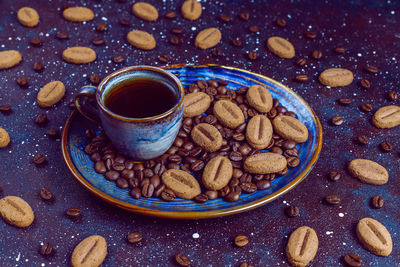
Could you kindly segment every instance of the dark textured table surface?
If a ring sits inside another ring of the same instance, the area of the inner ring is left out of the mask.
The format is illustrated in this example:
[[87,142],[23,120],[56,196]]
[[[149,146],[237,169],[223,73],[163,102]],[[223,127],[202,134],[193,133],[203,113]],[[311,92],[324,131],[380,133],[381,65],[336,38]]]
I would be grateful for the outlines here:
[[[357,254],[363,258],[365,266],[398,266],[400,262],[400,197],[400,170],[399,163],[400,129],[378,130],[369,122],[373,113],[380,106],[400,103],[387,100],[387,93],[392,90],[399,91],[400,27],[400,3],[396,1],[307,1],[202,1],[204,9],[200,19],[193,22],[185,21],[179,12],[182,1],[148,1],[158,8],[161,17],[155,22],[145,22],[131,15],[132,0],[122,3],[110,1],[14,1],[2,0],[0,4],[0,50],[17,49],[23,56],[23,62],[11,69],[0,71],[0,104],[12,104],[12,113],[0,114],[0,126],[8,131],[12,140],[9,146],[0,150],[0,186],[4,189],[0,196],[15,195],[24,198],[32,207],[35,213],[35,221],[29,228],[17,229],[0,221],[0,266],[69,266],[72,250],[83,238],[95,234],[103,235],[108,245],[108,253],[103,266],[174,266],[174,254],[181,253],[189,256],[194,266],[238,266],[245,261],[257,266],[288,266],[285,249],[289,234],[299,226],[306,225],[316,229],[320,244],[312,266],[343,266],[343,255],[350,252]],[[73,178],[64,164],[60,149],[60,140],[51,140],[44,134],[47,128],[62,127],[71,110],[68,105],[81,86],[88,83],[90,73],[98,73],[101,77],[124,66],[143,64],[159,66],[158,55],[170,54],[169,64],[182,63],[198,64],[215,63],[243,68],[266,75],[287,85],[309,102],[321,120],[324,132],[324,142],[319,161],[306,180],[290,192],[272,203],[245,213],[216,219],[193,221],[178,221],[153,218],[132,214],[109,205],[84,190]],[[394,246],[392,254],[387,257],[376,256],[365,250],[358,241],[355,232],[356,223],[363,217],[372,217],[383,223],[392,235]],[[346,172],[347,162],[358,157],[374,160],[386,167],[390,175],[389,182],[381,187],[361,183]],[[51,80],[62,80],[66,86],[66,96],[55,106],[45,111],[36,105],[37,91]],[[317,79],[319,73],[329,67],[344,67],[353,71],[355,79],[348,87],[330,88],[321,85]],[[223,56],[214,57],[210,50],[200,50],[194,47],[194,38],[199,30],[212,26],[220,27],[223,37],[217,48],[222,50]],[[95,62],[84,65],[70,65],[61,60],[62,49],[75,45],[91,46],[99,55]],[[266,38],[275,35],[288,38],[296,47],[296,57],[290,60],[277,58],[266,49]],[[153,34],[157,42],[156,50],[144,52],[134,49],[125,40],[126,33],[133,29],[143,29]],[[94,20],[86,23],[71,23],[62,18],[61,11],[65,3],[90,7],[96,15]],[[16,20],[16,11],[23,6],[31,6],[40,13],[40,24],[34,28],[23,27]],[[182,43],[176,46],[169,43],[170,30],[178,25],[183,27]],[[53,242],[56,254],[46,259],[38,251],[43,242]],[[55,195],[55,201],[49,204],[40,199],[39,192],[42,187],[48,187]],[[83,216],[74,222],[65,216],[65,211],[73,206],[81,208]],[[141,232],[145,240],[133,246],[126,242],[126,235],[135,231]],[[250,243],[242,248],[235,247],[231,241],[238,234],[248,235]],[[328,194],[338,194],[343,201],[337,206],[328,206],[322,201]],[[46,154],[49,163],[39,169],[31,160],[36,153]],[[370,200],[373,195],[382,195],[385,201],[384,208],[371,209]],[[285,217],[284,210],[289,204],[300,207],[300,216],[295,218]],[[49,123],[42,127],[35,125],[34,118],[43,111],[48,115]],[[341,180],[333,182],[326,178],[329,170],[339,170],[343,175]],[[390,141],[395,149],[389,153],[383,153],[378,145],[385,140]],[[370,137],[370,143],[363,148],[353,140],[362,134]],[[345,122],[340,126],[332,126],[328,121],[335,115],[343,116]],[[337,98],[352,97],[353,103],[345,108],[337,104]],[[30,85],[24,89],[19,87],[15,79],[20,76],[26,76]],[[92,46],[91,39],[104,34],[105,46]],[[30,38],[40,36],[44,43],[40,48],[30,46]],[[305,83],[296,83],[293,78],[298,74],[307,74],[311,79]],[[299,55],[307,57],[308,63],[302,68],[293,64]],[[43,61],[45,70],[37,74],[32,67],[35,61]],[[54,38],[57,31],[67,31],[70,39],[63,41]],[[367,65],[377,66],[379,73],[371,75],[362,69]],[[243,48],[232,47],[231,41],[237,35],[243,42]],[[165,19],[164,15],[171,10],[176,10],[179,16],[174,20]],[[364,89],[359,86],[360,79],[368,79],[371,83],[371,89]],[[316,49],[322,51],[323,57],[317,61],[309,55]],[[373,112],[362,112],[359,107],[364,103],[371,103]],[[98,23],[105,23],[109,26],[104,33],[95,32]],[[120,54],[127,59],[121,64],[113,63],[111,58]],[[242,12],[250,12],[250,21],[243,21],[237,16]],[[274,21],[281,17],[287,21],[286,27],[277,27]],[[259,57],[251,62],[246,55],[250,51],[257,51]],[[132,25],[126,28],[118,23],[121,18],[128,18]],[[309,39],[304,36],[306,30],[316,31],[316,39]],[[218,19],[221,13],[231,16],[231,22],[225,23]],[[341,56],[334,53],[335,47],[343,47],[348,50]],[[253,33],[248,30],[249,25],[259,25],[260,33]]]

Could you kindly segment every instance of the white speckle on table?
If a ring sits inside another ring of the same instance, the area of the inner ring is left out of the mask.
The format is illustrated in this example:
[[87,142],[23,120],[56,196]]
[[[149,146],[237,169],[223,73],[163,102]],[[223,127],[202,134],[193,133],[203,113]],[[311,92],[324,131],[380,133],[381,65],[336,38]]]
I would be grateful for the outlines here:
[[19,251],[17,258],[16,259],[17,263],[20,259],[20,257],[21,255]]
[[361,53],[357,53],[357,56],[360,57],[363,55]]
[[340,216],[338,217],[344,217],[344,214],[342,213],[337,214]]
[[333,234],[333,231],[326,231],[326,234],[329,235]]
[[195,239],[199,238],[199,234],[197,233],[193,233],[192,237]]
[[342,243],[345,247],[346,243],[345,242]]

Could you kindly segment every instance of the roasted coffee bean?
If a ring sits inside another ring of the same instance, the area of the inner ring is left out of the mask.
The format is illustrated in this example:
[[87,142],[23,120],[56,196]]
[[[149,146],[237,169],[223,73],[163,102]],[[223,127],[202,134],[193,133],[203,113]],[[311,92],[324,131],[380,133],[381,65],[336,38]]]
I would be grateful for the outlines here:
[[104,44],[104,40],[103,37],[99,36],[97,37],[96,37],[92,39],[92,43],[97,46],[102,45]]
[[45,156],[41,154],[36,154],[33,159],[33,161],[36,165],[40,165],[45,163],[47,160]]
[[286,215],[289,217],[295,217],[299,216],[300,212],[299,208],[296,206],[288,206],[285,210]]
[[64,32],[59,32],[56,34],[56,38],[60,40],[64,40],[69,39],[68,33]]
[[240,194],[237,192],[230,192],[229,194],[224,197],[224,200],[228,202],[234,202],[240,199]]
[[288,157],[287,160],[287,166],[291,168],[295,168],[296,167],[300,164],[300,160],[296,157]]
[[96,31],[100,32],[104,32],[106,30],[107,26],[106,24],[102,23],[100,25],[99,23],[96,27]]
[[134,174],[135,174],[133,170],[125,169],[121,172],[121,176],[124,178],[129,180],[130,179],[134,178]]
[[217,198],[218,196],[218,192],[213,190],[209,190],[204,193],[207,197],[209,199],[207,200],[212,200]]
[[85,132],[85,136],[87,140],[90,140],[95,137],[96,134],[94,130],[92,129],[86,129]]
[[343,124],[344,121],[342,117],[340,116],[334,116],[331,120],[332,124],[338,126],[342,124]]
[[308,80],[308,76],[306,75],[297,75],[296,78],[297,81],[300,82],[307,82]]
[[379,209],[383,207],[384,203],[384,201],[383,197],[379,196],[380,195],[375,195],[371,200],[371,204],[373,208]]
[[222,14],[220,16],[220,20],[223,22],[227,23],[231,21],[231,19],[228,15]]
[[222,50],[218,48],[216,48],[212,50],[212,55],[215,57],[219,57],[223,55]]
[[242,154],[240,152],[236,152],[234,151],[229,154],[229,158],[233,161],[241,161],[243,158]]
[[250,16],[249,13],[240,13],[239,16],[242,20],[246,21],[249,20]]
[[30,41],[30,42],[32,45],[33,46],[38,47],[42,45],[42,39],[41,41],[40,37],[33,37]]
[[143,239],[142,235],[138,232],[132,232],[134,233],[130,233],[127,237],[128,242],[132,244],[134,244],[138,243]]
[[26,77],[24,76],[20,76],[22,77],[18,77],[16,81],[17,81],[17,83],[20,87],[24,87],[23,88],[28,86],[28,81]]
[[364,67],[365,71],[366,71],[373,74],[378,73],[378,68],[374,66],[366,66]]
[[161,177],[165,170],[165,166],[161,163],[157,163],[155,167],[154,166],[154,171],[155,175],[159,176]]
[[255,33],[259,32],[259,27],[255,25],[251,25],[250,27],[249,25],[249,31]]
[[170,58],[169,55],[165,54],[163,54],[158,57],[159,61],[164,62],[162,63],[166,63],[168,62]]
[[[107,158],[105,161],[105,166],[108,171],[112,171],[113,170],[112,166],[114,163],[114,162],[113,158]],[[111,155],[110,153],[109,155],[113,157],[112,153]],[[104,161],[104,156],[103,159]],[[106,154],[105,156],[107,156]]]
[[125,59],[123,56],[119,55],[118,56],[114,56],[112,59],[114,63],[122,63]]
[[282,113],[282,114],[288,111],[287,110],[284,106],[279,106],[277,107],[276,108],[276,109],[278,113]]
[[129,186],[128,181],[126,179],[122,178],[118,178],[116,181],[116,184],[119,188],[124,189],[128,188]]
[[42,62],[34,62],[33,66],[33,70],[37,72],[39,72],[43,71],[44,67]]
[[195,202],[200,203],[204,203],[208,200],[208,196],[205,194],[200,194],[198,195],[194,198],[194,200]]
[[152,196],[154,192],[154,188],[153,184],[150,183],[146,184],[148,183],[144,184],[143,188],[142,189],[142,196],[148,198]]
[[255,267],[251,264],[246,262],[242,262],[239,267]]
[[90,75],[90,81],[93,85],[97,85],[99,84],[101,80],[99,75],[94,73]]
[[49,242],[47,242],[42,245],[40,250],[40,254],[44,256],[48,256],[52,254],[53,252],[53,245]]
[[237,47],[241,47],[242,46],[242,42],[238,37],[232,40],[232,44]]
[[160,197],[162,192],[164,191],[166,187],[164,186],[166,185],[162,184],[160,185],[154,189],[154,191],[153,196],[156,197]]
[[294,157],[298,158],[298,152],[296,148],[292,148],[294,149],[289,149],[284,151],[283,155],[287,158]]
[[175,19],[177,15],[175,11],[170,11],[165,14],[165,18],[170,19]]
[[257,182],[258,181],[262,180],[264,177],[264,175],[262,174],[258,174],[253,176],[253,180]]
[[344,54],[346,51],[346,49],[342,47],[338,47],[333,50],[338,54]]
[[145,178],[141,181],[140,186],[140,187],[144,187],[142,186],[146,185],[150,184],[150,179],[149,178]]
[[180,42],[181,42],[179,37],[177,36],[172,36],[169,40],[171,44],[176,45],[180,44]]
[[387,141],[383,141],[385,142],[380,143],[380,147],[382,151],[387,152],[388,152],[392,151],[393,147],[391,143]]
[[312,56],[311,54],[312,58],[313,58],[317,60],[321,59],[323,55],[321,51],[319,50],[315,50],[312,52]]
[[296,142],[295,142],[291,140],[288,140],[284,142],[282,147],[286,150],[293,149],[296,147]]
[[362,111],[367,112],[371,112],[373,109],[372,105],[368,103],[365,103],[360,107]]
[[248,193],[252,193],[256,191],[257,190],[257,186],[254,184],[250,182],[242,182],[240,186],[240,187],[244,192]]
[[174,27],[171,31],[172,33],[177,34],[181,34],[183,32],[183,28],[179,26]]
[[329,175],[329,179],[333,181],[337,181],[341,179],[341,174],[339,172],[335,171],[330,171],[328,177]]
[[180,253],[175,256],[175,259],[179,266],[183,266],[186,267],[190,266],[191,262],[191,260],[185,255]]
[[286,25],[286,21],[283,19],[277,19],[276,22],[277,25],[281,27],[287,26]]
[[60,137],[61,134],[59,129],[54,128],[50,128],[46,130],[46,135],[50,137],[55,139]]
[[131,188],[132,189],[140,186],[140,180],[137,178],[129,178],[128,180],[127,178],[129,188]]
[[0,112],[6,113],[11,111],[12,107],[11,109],[11,105],[5,104],[1,105],[0,106]]
[[51,191],[47,188],[42,188],[40,192],[40,197],[44,200],[49,201],[47,200],[51,200],[53,199],[53,195]]
[[105,162],[100,160],[96,162],[94,168],[97,173],[101,174],[105,174],[107,171],[106,167],[104,163]]
[[288,168],[287,167],[281,171],[276,173],[276,175],[280,177],[286,175],[288,171]]
[[218,195],[223,198],[223,197],[227,196],[230,192],[230,188],[228,185],[222,188],[222,189],[218,191]]
[[272,181],[275,177],[275,174],[273,173],[269,174],[265,174],[264,176],[264,179],[268,181]]
[[174,192],[171,190],[167,188],[161,193],[161,198],[165,201],[172,201],[174,200],[176,196]]
[[312,31],[306,31],[305,36],[310,39],[315,39],[317,35],[316,32]]
[[264,180],[260,180],[262,181],[258,181],[256,184],[257,189],[259,190],[263,190],[269,188],[271,186],[270,181]]
[[156,188],[160,185],[161,181],[160,177],[156,175],[154,175],[150,178],[150,182],[154,187],[155,188]]
[[243,235],[238,235],[240,236],[236,236],[234,240],[234,244],[238,247],[243,247],[249,243],[249,241],[248,237]]
[[368,89],[371,87],[371,84],[368,80],[364,79],[360,81],[360,84],[363,88]]
[[304,66],[307,62],[307,61],[304,57],[300,57],[296,59],[295,63],[299,66]]
[[339,204],[341,200],[339,196],[337,195],[331,194],[333,195],[329,195],[325,197],[325,200],[328,204],[335,205]]
[[352,267],[361,267],[363,262],[361,258],[357,255],[352,253],[349,253],[344,256],[344,260],[347,265],[347,266]]
[[203,169],[205,165],[203,161],[199,160],[197,160],[197,161],[191,164],[190,166],[191,170],[197,172],[197,171],[201,171]]
[[130,194],[133,198],[138,199],[141,197],[141,191],[139,187],[137,187],[133,188],[130,192]]
[[257,52],[253,51],[251,51],[248,53],[248,57],[250,60],[254,60],[257,59],[258,55]]
[[125,18],[123,18],[119,20],[119,23],[123,26],[130,26],[130,24],[131,24],[129,19]]
[[364,135],[361,135],[357,137],[357,140],[360,145],[367,145],[369,143],[369,139],[368,137]]
[[116,171],[111,170],[111,171],[106,172],[105,175],[106,179],[111,181],[115,181],[120,177],[120,173]]
[[192,150],[194,148],[194,144],[191,142],[185,142],[182,147],[184,149],[188,151]]
[[81,212],[80,208],[71,208],[66,211],[66,215],[71,218],[77,218],[81,216]]
[[280,147],[276,146],[275,146],[271,148],[271,152],[274,153],[278,154],[283,155],[283,151]]
[[398,95],[396,91],[390,91],[388,94],[388,99],[392,101],[396,101],[398,99]]
[[134,166],[134,162],[129,160],[128,160],[124,162],[125,166],[125,169],[130,170],[132,170]]
[[339,104],[345,106],[350,105],[352,102],[353,101],[349,98],[340,98],[338,101]]

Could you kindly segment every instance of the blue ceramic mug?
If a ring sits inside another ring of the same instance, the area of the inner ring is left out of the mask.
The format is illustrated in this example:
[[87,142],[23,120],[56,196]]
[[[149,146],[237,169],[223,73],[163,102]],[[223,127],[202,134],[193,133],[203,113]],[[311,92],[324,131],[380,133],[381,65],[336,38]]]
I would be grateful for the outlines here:
[[[182,85],[178,78],[169,72],[160,68],[147,66],[131,66],[112,73],[102,80],[98,87],[90,86],[85,86],[81,88],[81,92],[76,95],[75,100],[75,104],[79,112],[89,119],[101,125],[109,139],[119,152],[136,160],[148,160],[159,156],[168,150],[174,141],[180,128],[183,114],[183,104],[184,90]],[[123,82],[134,82],[141,79],[148,79],[155,80],[160,83],[171,89],[176,98],[175,105],[164,113],[155,115],[151,117],[139,118],[125,117],[113,112],[105,106],[105,101],[110,94]]]

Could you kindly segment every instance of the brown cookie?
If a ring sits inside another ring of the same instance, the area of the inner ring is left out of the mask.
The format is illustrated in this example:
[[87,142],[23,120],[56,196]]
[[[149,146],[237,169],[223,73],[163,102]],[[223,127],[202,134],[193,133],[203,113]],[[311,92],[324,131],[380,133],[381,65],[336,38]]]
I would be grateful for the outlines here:
[[186,117],[194,117],[200,115],[206,111],[209,107],[211,102],[210,96],[203,92],[193,92],[195,93],[186,94],[184,97],[184,109],[183,116]]
[[353,73],[349,70],[342,68],[332,68],[325,70],[321,73],[319,77],[319,81],[324,85],[332,87],[345,86],[346,86],[352,83],[353,79]]
[[254,148],[259,149],[264,149],[270,144],[273,132],[273,128],[271,123],[270,121],[266,116],[262,115],[256,115],[248,121],[247,127],[246,130],[246,138],[250,145]]
[[220,31],[218,28],[212,27],[213,28],[209,28],[205,29],[198,33],[195,39],[195,46],[201,49],[206,49],[211,48],[217,45],[220,41],[222,36]]
[[271,52],[278,56],[282,58],[287,58],[289,59],[294,57],[295,55],[295,51],[294,47],[290,42],[283,38],[276,36],[272,37],[270,37],[267,42],[267,46]]
[[315,231],[311,227],[303,226],[298,228],[290,235],[288,243],[286,247],[286,254],[290,263],[294,266],[299,267],[303,267],[307,266],[309,262],[313,260],[316,255],[318,248],[319,243],[317,235]]
[[148,3],[144,2],[136,2],[132,7],[132,11],[134,15],[144,20],[149,21],[154,21],[158,19],[158,12],[156,8],[152,5]]
[[130,44],[135,47],[139,49],[146,50],[151,50],[155,48],[156,46],[156,42],[153,36],[147,32],[138,30],[130,31],[127,35],[127,39]]
[[382,185],[387,183],[389,176],[388,172],[384,167],[373,161],[365,159],[354,159],[348,164],[348,169],[351,175],[357,178],[361,181],[365,183],[376,185]]
[[184,2],[181,8],[181,11],[184,18],[188,20],[196,20],[201,16],[202,12],[202,7],[201,3],[196,0],[188,0]]
[[93,19],[94,18],[94,14],[92,10],[88,8],[84,7],[68,7],[70,8],[66,8],[63,12],[63,17],[67,20],[74,22],[80,22],[89,21]]
[[400,106],[391,105],[389,106],[384,106],[377,110],[372,119],[373,124],[378,128],[392,128],[397,126],[400,125]]
[[275,132],[285,139],[292,140],[298,143],[302,143],[308,140],[308,130],[305,125],[295,118],[288,116],[284,115],[280,115],[280,116],[275,117],[273,121],[272,122]]
[[218,150],[222,145],[222,136],[218,129],[211,125],[207,123],[200,123],[193,128],[191,132],[191,136],[194,142],[209,152],[213,152]]
[[39,106],[45,108],[50,107],[55,104],[59,101],[61,100],[65,93],[65,88],[64,84],[60,81],[53,81],[46,84],[46,85],[41,88],[37,96],[37,102]]
[[165,171],[162,176],[162,180],[165,186],[172,190],[178,197],[185,199],[191,199],[200,194],[201,192],[200,186],[197,180],[191,175],[185,171],[173,169],[168,169],[170,170]]
[[211,159],[207,164],[204,169],[202,177],[202,182],[205,187],[211,190],[219,190],[228,184],[232,176],[233,170],[232,165],[230,161],[227,157],[218,156]]
[[260,112],[261,112],[265,113],[270,111],[273,105],[273,100],[271,95],[268,90],[264,87],[260,85],[253,85],[248,89],[247,94],[246,96],[248,101],[251,106]]
[[14,196],[8,196],[0,199],[0,214],[5,221],[10,224],[14,226],[22,228],[31,225],[34,219],[34,214],[31,207],[26,201],[21,198]]
[[92,49],[88,47],[84,47],[76,46],[77,47],[72,47],[68,48],[63,51],[62,56],[63,60],[69,63],[78,64],[84,64],[92,62],[96,59],[97,56],[95,51]]
[[105,258],[107,254],[107,244],[105,240],[102,236],[97,235],[93,235],[86,238],[79,243],[75,248],[72,254],[71,259],[71,263],[73,267],[96,267],[101,265]]
[[21,62],[22,58],[21,54],[18,51],[14,50],[7,50],[5,51],[0,51],[0,70],[10,68],[16,65],[20,62]]
[[228,100],[219,100],[214,104],[213,111],[214,115],[216,116],[220,123],[227,127],[234,129],[238,127],[240,125],[244,123],[245,119],[242,111],[237,105],[232,102]]
[[10,138],[8,132],[4,129],[0,127],[0,148],[4,148],[5,147],[9,144],[10,140]]
[[287,161],[285,157],[279,154],[275,153],[267,152],[257,154],[247,157],[244,163],[244,168],[246,172],[257,174],[263,174],[276,173],[281,171],[285,169],[287,165]]
[[19,9],[17,13],[17,18],[19,22],[23,25],[27,27],[36,27],[39,22],[39,15],[36,10],[30,7],[23,7]]
[[391,235],[384,225],[383,225],[378,221],[371,218],[363,218],[358,222],[356,230],[357,236],[360,242],[367,250],[376,255],[381,256],[388,256],[392,253],[393,243]]

